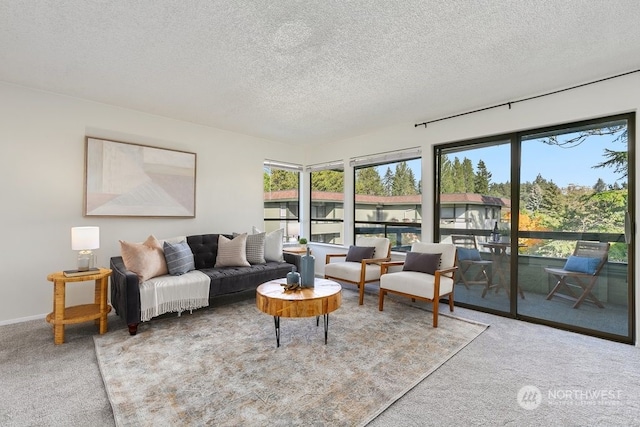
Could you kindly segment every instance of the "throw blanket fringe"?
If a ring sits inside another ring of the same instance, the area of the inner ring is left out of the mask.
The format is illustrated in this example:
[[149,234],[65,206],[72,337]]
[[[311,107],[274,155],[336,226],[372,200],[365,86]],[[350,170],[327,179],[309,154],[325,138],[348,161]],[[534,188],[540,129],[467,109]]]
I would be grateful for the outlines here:
[[147,321],[162,314],[172,312],[177,312],[179,316],[184,311],[188,310],[191,312],[195,309],[209,306],[209,302],[208,298],[196,298],[187,300],[171,301],[162,303],[157,306],[146,309],[141,312],[141,321]]
[[207,306],[209,305],[209,299],[210,277],[196,269],[185,274],[177,276],[167,275],[159,276],[148,280],[140,284],[141,321],[147,321],[154,317],[170,312],[176,312],[180,313],[186,310],[191,310]]

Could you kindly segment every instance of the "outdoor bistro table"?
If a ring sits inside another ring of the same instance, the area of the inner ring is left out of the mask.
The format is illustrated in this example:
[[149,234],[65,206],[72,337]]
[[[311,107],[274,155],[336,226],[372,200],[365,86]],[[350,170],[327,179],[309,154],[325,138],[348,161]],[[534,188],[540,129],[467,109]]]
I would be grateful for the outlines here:
[[[501,287],[504,288],[508,296],[510,296],[510,282],[509,278],[510,272],[510,257],[508,251],[511,246],[511,242],[482,242],[481,245],[489,249],[492,257],[492,287],[496,287],[496,293]],[[523,300],[525,298],[522,289],[518,285],[518,292]],[[526,245],[518,244],[518,247],[526,247]]]

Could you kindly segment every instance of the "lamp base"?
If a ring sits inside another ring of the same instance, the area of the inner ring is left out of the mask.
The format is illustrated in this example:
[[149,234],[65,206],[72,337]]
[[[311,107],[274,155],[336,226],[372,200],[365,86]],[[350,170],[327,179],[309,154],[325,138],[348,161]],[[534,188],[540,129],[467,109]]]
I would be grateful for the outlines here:
[[84,271],[88,271],[94,267],[95,259],[94,253],[90,250],[83,250],[79,251],[77,263],[77,270],[80,272]]

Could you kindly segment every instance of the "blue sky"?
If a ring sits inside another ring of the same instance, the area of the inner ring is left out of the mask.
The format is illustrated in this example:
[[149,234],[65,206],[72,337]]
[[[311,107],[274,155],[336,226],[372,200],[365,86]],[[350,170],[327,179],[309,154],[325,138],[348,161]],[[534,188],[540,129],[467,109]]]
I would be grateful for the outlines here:
[[[616,181],[622,185],[627,180],[617,181],[620,175],[615,173],[612,168],[593,168],[592,166],[606,160],[603,156],[605,148],[617,151],[626,150],[626,145],[618,141],[612,141],[616,136],[591,136],[578,146],[566,148],[545,144],[538,139],[524,141],[522,147],[522,154],[521,181],[526,182],[532,182],[538,174],[562,188],[572,184],[592,187],[600,177],[607,185],[613,185]],[[489,171],[492,175],[491,182],[500,183],[510,181],[510,147],[508,143],[462,151],[448,155],[452,161],[457,156],[461,162],[465,157],[471,161],[475,172],[479,160],[483,160]],[[413,171],[417,181],[421,178],[421,163],[420,158],[406,162]],[[387,170],[387,164],[376,168],[382,178]],[[395,172],[395,166],[391,164],[391,170]]]
[[[592,166],[605,160],[603,156],[605,147],[614,150],[623,150],[627,148],[620,142],[612,143],[610,137],[591,137],[580,145],[572,148],[562,148],[545,144],[537,140],[523,141],[522,152],[521,181],[530,182],[534,180],[539,173],[546,180],[551,180],[560,187],[565,187],[570,184],[593,186],[600,177],[608,184],[614,184],[619,177],[612,168],[602,168],[594,169]],[[449,156],[451,160],[456,156],[462,161],[465,157],[471,160],[475,170],[479,160],[483,160],[492,176],[491,181],[495,183],[502,183],[510,180],[510,148],[508,144],[494,146],[459,152]],[[624,182],[618,181],[619,185]]]

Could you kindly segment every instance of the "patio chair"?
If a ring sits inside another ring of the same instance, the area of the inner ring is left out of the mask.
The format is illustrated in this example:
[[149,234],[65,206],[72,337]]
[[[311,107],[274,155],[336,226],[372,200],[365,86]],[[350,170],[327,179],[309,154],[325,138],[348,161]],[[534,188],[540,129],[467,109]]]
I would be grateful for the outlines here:
[[[384,299],[387,292],[411,298],[413,302],[417,299],[433,303],[433,328],[438,327],[439,298],[448,297],[449,311],[454,312],[454,274],[458,267],[455,265],[456,259],[456,248],[453,244],[437,243],[425,243],[417,242],[412,245],[411,252],[408,252],[405,261],[382,262],[382,275],[380,279],[379,310],[383,312]],[[402,271],[388,272],[394,266],[402,266]]]
[[579,308],[584,301],[589,301],[601,308],[605,307],[596,297],[592,292],[597,282],[600,273],[607,261],[610,244],[606,242],[578,241],[573,253],[567,260],[563,268],[545,268],[545,271],[553,276],[557,281],[551,292],[547,295],[546,299],[549,300],[555,296],[575,301],[573,308]]
[[[451,235],[452,243],[456,246],[457,250],[456,254],[457,260],[457,264],[459,268],[456,274],[456,283],[461,281],[467,289],[474,285],[482,285],[484,288],[482,294],[483,299],[486,294],[491,288],[491,277],[487,272],[487,268],[492,266],[493,260],[483,260],[478,249],[475,237],[468,235]],[[475,275],[472,274],[475,270]]]
[[[325,260],[324,275],[325,278],[355,284],[359,289],[359,305],[363,305],[364,295],[364,288],[366,283],[376,282],[380,279],[381,271],[380,263],[386,261],[390,261],[391,244],[389,238],[367,237],[357,237],[355,246],[350,246],[348,253],[342,253],[326,254]],[[338,262],[330,262],[335,258],[346,258]]]

